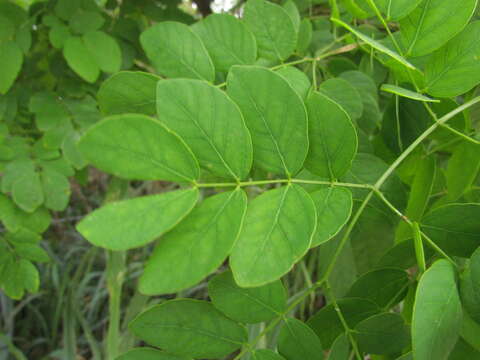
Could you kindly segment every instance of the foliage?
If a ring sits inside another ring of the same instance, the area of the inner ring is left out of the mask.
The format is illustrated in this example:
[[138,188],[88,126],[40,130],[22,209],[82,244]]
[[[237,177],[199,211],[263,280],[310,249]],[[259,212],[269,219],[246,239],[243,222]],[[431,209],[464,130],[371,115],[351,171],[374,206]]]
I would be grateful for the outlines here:
[[[39,329],[17,332],[12,321],[20,310],[0,321],[0,359],[17,358],[74,359],[80,351],[85,358],[119,360],[255,359],[259,360],[346,359],[468,359],[480,358],[480,94],[480,17],[477,1],[295,0],[278,1],[250,0],[236,4],[230,12],[202,17],[188,4],[177,1],[53,0],[25,2],[0,0],[0,284],[2,305],[46,295],[59,299],[52,316],[41,317],[45,304],[27,309],[43,320]],[[75,236],[81,236],[82,256],[55,241],[54,228],[64,218],[77,220]],[[17,346],[17,336],[41,336],[47,344]],[[93,320],[108,307],[108,315],[98,327]]]

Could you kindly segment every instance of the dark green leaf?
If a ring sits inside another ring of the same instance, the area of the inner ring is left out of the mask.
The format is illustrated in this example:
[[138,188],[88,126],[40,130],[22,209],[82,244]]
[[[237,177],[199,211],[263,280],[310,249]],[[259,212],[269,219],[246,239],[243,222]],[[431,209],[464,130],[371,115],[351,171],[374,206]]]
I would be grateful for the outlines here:
[[316,359],[321,360],[323,357],[323,350],[320,340],[313,330],[307,325],[301,321],[293,318],[286,318],[284,324],[279,334],[278,341],[278,352],[288,360],[293,360]]
[[131,350],[115,359],[118,360],[190,360],[190,358],[182,356],[173,355],[168,353],[151,348],[136,348]]

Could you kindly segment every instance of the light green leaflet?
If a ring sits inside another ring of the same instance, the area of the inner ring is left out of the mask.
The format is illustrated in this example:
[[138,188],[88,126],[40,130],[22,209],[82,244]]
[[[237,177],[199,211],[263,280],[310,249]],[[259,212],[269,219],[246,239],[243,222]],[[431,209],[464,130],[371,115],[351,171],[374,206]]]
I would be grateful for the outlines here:
[[378,87],[373,78],[365,73],[361,71],[355,70],[348,70],[340,73],[339,77],[349,82],[358,92],[362,97],[365,102],[365,97],[372,97],[378,103]]
[[312,32],[313,34],[312,24],[310,20],[305,18],[300,23],[298,34],[297,49],[298,52],[301,53],[305,52],[308,48],[309,47],[312,40]]
[[[308,320],[307,325],[311,327],[320,339],[323,348],[328,349],[331,347],[336,338],[344,332],[344,327],[332,303],[321,309]],[[352,328],[361,321],[379,312],[377,305],[370,301],[365,299],[355,298],[345,298],[337,301],[338,305],[347,324]]]
[[126,113],[139,113],[149,115],[156,115],[156,91],[157,83],[161,78],[153,74],[137,71],[133,72],[129,71],[122,71],[112,76],[104,82],[102,84],[97,94],[98,104],[101,110],[104,115],[112,115]]
[[290,56],[295,50],[297,43],[297,34],[292,19],[284,8],[271,2],[263,0],[249,0],[244,9],[244,15],[243,20],[255,36],[257,41],[258,51],[258,55],[263,58],[270,60],[282,61]]
[[148,295],[172,293],[186,289],[196,284],[220,266],[230,253],[240,231],[247,206],[247,200],[245,192],[240,189],[228,192],[224,192],[209,198],[196,207],[182,223],[168,233],[160,240],[146,265],[144,273],[140,279],[139,288],[141,292]]
[[5,265],[0,267],[0,286],[7,296],[11,297],[12,299],[19,300],[24,296],[25,291],[32,293],[38,292],[40,282],[38,270],[36,268],[30,261],[23,259],[15,260],[13,256],[5,263],[0,265]]
[[209,281],[208,288],[209,295],[215,307],[234,320],[245,323],[256,323],[264,321],[268,321],[283,314],[286,308],[287,300],[287,295],[286,290],[280,280],[271,283],[263,286],[251,288],[241,288],[235,282],[231,271],[226,271],[216,276]]
[[455,269],[448,261],[442,259],[434,263],[431,268],[426,271],[421,278],[416,293],[413,313],[412,328],[413,358],[416,360],[447,359],[459,336],[462,320],[462,309],[457,289]]
[[312,243],[312,247],[319,245],[327,241],[337,234],[349,219],[351,214],[353,203],[351,191],[345,188],[333,187],[321,189],[310,194],[316,208],[317,216],[317,225],[315,234]]
[[257,48],[255,38],[245,24],[231,14],[212,14],[201,21],[196,23],[192,26],[192,30],[198,35],[203,42],[211,57],[217,71],[227,72],[232,65],[249,65],[255,62],[257,54]]
[[362,98],[359,93],[348,81],[341,78],[331,78],[321,83],[318,91],[337,103],[346,111],[352,120],[357,120],[362,116],[363,110],[363,105]]
[[120,70],[122,59],[121,49],[114,38],[101,31],[92,31],[83,35],[83,40],[86,47],[99,68],[103,71],[109,73],[114,73]]
[[448,198],[454,201],[461,197],[466,191],[468,191],[474,182],[480,170],[480,145],[465,141],[464,141],[455,148],[451,157],[448,162],[446,177],[448,193]]
[[20,49],[16,43],[12,41],[7,41],[5,42],[0,42],[0,65],[2,69],[0,72],[0,94],[5,94],[10,88],[13,84],[19,73],[22,67],[23,61],[23,57],[22,53]]
[[244,179],[248,174],[252,164],[252,149],[251,138],[240,111],[236,105],[225,93],[214,86],[200,80],[182,79],[170,79],[158,82],[157,89],[157,113],[159,119],[182,138],[192,150],[199,161],[200,166],[219,176],[225,178]]
[[361,298],[370,300],[378,305],[381,309],[388,305],[392,306],[399,303],[405,296],[409,281],[407,273],[403,270],[395,268],[381,268],[367,272],[357,279],[348,292],[346,296],[352,298]]
[[442,0],[424,0],[417,8],[406,17],[400,21],[400,25],[402,40],[404,46],[408,57],[416,57],[429,54],[439,48],[464,28],[473,14],[477,4],[477,0],[448,1]]
[[452,255],[464,257],[469,257],[480,244],[480,223],[478,220],[480,217],[480,204],[473,203],[469,204],[457,204],[453,203],[436,208],[430,212],[422,219],[421,224],[422,230],[438,244],[443,250]]
[[299,186],[294,184],[265,192],[253,200],[249,205],[243,228],[230,257],[230,265],[236,281],[241,287],[253,287],[263,285],[275,281],[288,272],[292,267],[306,252],[310,246],[316,225],[316,213],[314,203],[308,194]]
[[159,73],[168,77],[179,77],[199,79],[203,79],[209,81],[213,81],[215,76],[215,70],[210,57],[205,47],[200,39],[187,25],[180,23],[167,21],[159,23],[149,28],[141,34],[140,41],[147,55]]
[[307,325],[301,321],[294,318],[287,318],[284,322],[284,326],[282,327],[278,337],[278,344],[277,344],[279,353],[289,360],[322,359],[323,350],[320,340],[313,330]]
[[87,82],[94,83],[100,74],[100,70],[98,66],[85,45],[81,37],[71,36],[66,40],[64,45],[63,54],[70,68]]
[[308,141],[307,114],[302,99],[282,76],[268,69],[252,66],[235,66],[230,70],[227,80],[227,93],[240,107],[252,137],[254,152],[254,164],[264,170],[279,174],[285,174],[291,176],[297,173],[302,167],[308,151]]
[[434,96],[443,97],[454,97],[462,94],[468,91],[480,82],[480,43],[478,40],[480,37],[480,21],[475,21],[466,26],[463,31],[452,39],[446,44],[432,55],[426,66],[425,72],[426,92]]
[[48,208],[55,211],[63,211],[67,207],[71,191],[70,188],[70,184],[67,177],[52,169],[48,168],[44,168],[40,175],[45,201],[44,205]]
[[292,66],[285,66],[275,71],[284,77],[295,91],[299,94],[302,99],[305,100],[311,88],[311,84],[310,80],[306,74],[302,71],[296,67]]
[[112,250],[126,250],[145,245],[155,239],[175,226],[190,212],[197,201],[199,195],[198,188],[174,191],[156,195],[152,195],[110,203],[91,213],[77,225],[77,229],[88,241],[97,246]]
[[403,97],[423,102],[432,102],[439,103],[440,101],[441,100],[431,98],[416,92],[391,84],[384,84],[381,86],[381,90],[390,93]]
[[163,349],[172,353],[198,358],[218,359],[225,356],[241,347],[247,340],[247,332],[245,328],[222,314],[210,303],[191,299],[175,299],[155,306],[137,316],[129,325],[130,330],[139,338],[149,344]]
[[343,27],[349,31],[363,41],[375,49],[389,56],[397,61],[401,64],[413,70],[416,70],[416,67],[409,62],[404,58],[394,51],[393,51],[379,42],[360,32],[354,29],[346,23],[340,20],[335,18],[331,18],[331,21]]
[[310,146],[308,156],[305,163],[306,168],[316,175],[326,178],[333,179],[338,179],[347,172],[350,168],[357,151],[357,137],[355,128],[346,112],[335,102],[321,93],[315,92],[310,95],[307,101],[307,107],[309,118],[309,130]]
[[191,358],[169,354],[152,348],[143,347],[145,348],[136,348],[131,350],[117,358],[116,360],[191,360]]
[[80,140],[79,145],[81,152],[94,165],[104,171],[126,179],[182,181],[193,181],[199,177],[199,168],[196,160],[191,152],[181,139],[157,120],[144,115],[136,114],[127,114],[123,115],[116,115],[108,117],[91,127]]
[[301,18],[297,6],[294,1],[290,0],[286,0],[282,5],[283,9],[285,9],[291,20],[294,25],[295,30],[298,34]]
[[355,326],[354,335],[360,348],[364,352],[372,354],[394,354],[399,353],[410,344],[410,335],[408,327],[401,315],[394,313],[381,313],[368,318],[362,321]]

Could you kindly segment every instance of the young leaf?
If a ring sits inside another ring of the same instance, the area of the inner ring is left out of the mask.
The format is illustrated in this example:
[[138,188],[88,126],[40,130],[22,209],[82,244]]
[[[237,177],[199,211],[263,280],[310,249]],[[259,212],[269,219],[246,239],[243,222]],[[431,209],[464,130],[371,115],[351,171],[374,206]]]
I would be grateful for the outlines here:
[[426,92],[434,96],[443,97],[454,97],[462,94],[468,91],[480,82],[480,63],[478,59],[480,56],[480,45],[477,40],[480,36],[480,21],[476,21],[467,25],[462,32],[457,35],[441,48],[432,55],[427,65],[425,70]]
[[138,113],[152,116],[156,114],[156,91],[157,83],[161,78],[153,74],[137,71],[133,72],[129,71],[124,71],[113,75],[102,84],[97,94],[98,104],[100,109],[104,115],[111,115],[127,113]]
[[316,225],[316,215],[314,203],[308,194],[299,185],[291,184],[278,189],[267,191],[253,200],[249,205],[243,229],[230,257],[230,263],[236,282],[243,287],[252,287],[266,284],[275,281],[288,272],[297,261],[303,256],[310,246]]
[[440,100],[434,99],[413,91],[394,85],[388,84],[384,84],[381,86],[381,90],[390,93],[403,97],[423,102],[440,102]]
[[351,214],[353,203],[351,192],[347,189],[336,187],[331,187],[327,188],[321,189],[310,194],[316,208],[317,216],[317,225],[315,234],[312,243],[312,247],[317,246],[327,241],[337,234],[349,219]]
[[23,56],[21,50],[15,42],[11,41],[1,42],[0,40],[0,66],[2,70],[0,73],[0,94],[6,94],[10,88],[13,84],[19,73],[22,67],[23,61]]
[[91,58],[93,58],[98,67],[103,71],[109,73],[117,72],[120,70],[122,59],[121,51],[119,46],[115,40],[104,32],[100,31],[91,31],[85,34],[84,34],[82,38],[86,48],[88,49]]
[[149,28],[141,34],[140,41],[147,55],[159,73],[168,77],[181,77],[213,81],[215,76],[215,71],[210,57],[205,47],[199,37],[187,26],[180,23],[167,21],[159,23]]
[[65,42],[63,50],[63,54],[68,64],[72,69],[76,73],[87,82],[94,83],[97,79],[100,73],[100,69],[81,37],[71,36]]
[[246,25],[234,16],[229,14],[212,14],[201,21],[196,23],[192,26],[192,30],[198,35],[203,42],[211,57],[217,71],[227,72],[232,65],[250,65],[255,62],[257,54],[257,48],[255,38]]
[[[238,189],[233,191],[220,193],[204,201],[196,208],[191,213],[182,223],[167,234],[160,240],[146,265],[144,273],[140,278],[139,289],[145,295],[162,294],[178,292],[196,284],[220,266],[230,253],[240,231],[245,213],[247,202],[246,195],[243,190]],[[172,272],[172,268],[176,269]]]
[[423,231],[441,248],[448,253],[452,255],[464,257],[469,257],[480,244],[480,223],[478,220],[480,217],[480,204],[470,204],[449,204],[436,208],[430,212],[422,219],[421,226]]
[[341,78],[332,78],[320,83],[319,92],[325,95],[340,105],[348,114],[352,120],[359,119],[363,113],[363,103],[359,92],[347,81]]
[[251,137],[238,107],[225,93],[214,86],[200,80],[180,79],[171,79],[158,82],[156,99],[158,118],[171,129],[181,136],[197,157],[200,165],[214,174],[225,178],[244,179],[250,171],[253,156],[252,151]]
[[400,269],[392,268],[379,268],[366,273],[356,280],[348,292],[346,296],[350,298],[361,298],[370,300],[375,303],[381,308],[385,308],[387,305],[391,307],[400,302],[406,294],[409,282],[408,276],[406,272]]
[[459,336],[462,320],[462,309],[457,289],[455,269],[449,261],[441,259],[434,263],[431,268],[426,271],[421,278],[416,292],[412,324],[412,338],[413,356],[415,360],[447,359]]
[[297,42],[297,34],[291,18],[284,8],[271,2],[264,0],[249,0],[244,9],[244,15],[243,19],[252,32],[256,37],[258,49],[258,53],[260,57],[270,60],[282,61],[288,57],[294,52]]
[[308,149],[307,113],[301,98],[282,76],[265,68],[249,66],[235,66],[230,71],[227,80],[227,91],[229,95],[239,106],[245,118],[247,126],[251,133],[254,150],[254,164],[264,170],[279,174],[294,175],[302,168]]
[[393,313],[381,313],[368,318],[362,321],[355,326],[355,331],[354,335],[360,348],[366,353],[375,354],[395,354],[400,352],[410,344],[410,336],[409,329],[405,323],[401,315]]
[[360,32],[354,29],[346,23],[340,20],[335,18],[331,18],[331,21],[343,27],[370,46],[378,51],[387,55],[395,60],[404,66],[413,70],[416,70],[416,67],[405,59],[405,58],[401,56],[396,52],[390,49],[379,42]]
[[320,340],[313,330],[307,325],[301,321],[294,318],[288,318],[284,320],[284,325],[281,329],[278,339],[278,349],[279,353],[289,360],[322,359],[323,350]]
[[155,306],[137,316],[129,325],[130,330],[138,337],[149,344],[159,347],[171,353],[198,358],[214,359],[223,357],[241,347],[247,340],[247,333],[244,327],[229,319],[222,314],[209,302],[187,299],[175,299]]
[[77,225],[77,229],[88,241],[97,246],[112,250],[126,250],[145,245],[174,227],[190,212],[197,201],[199,194],[196,188],[174,191],[156,195],[152,195],[110,203],[91,213]]
[[282,282],[278,280],[274,282],[260,287],[250,288],[241,288],[235,282],[231,271],[227,271],[213,277],[209,282],[208,287],[209,295],[215,307],[232,319],[244,323],[256,323],[270,320],[283,314],[286,308],[287,294]]
[[169,130],[157,120],[140,114],[111,115],[89,129],[80,141],[79,146],[84,156],[100,169],[120,177],[129,179],[148,180],[193,181],[199,177],[199,170],[197,162],[190,150],[179,137]]
[[310,149],[305,165],[311,172],[319,176],[332,179],[337,179],[344,175],[349,169],[355,156],[357,149],[357,137],[355,129],[348,115],[339,105],[329,98],[319,93],[312,93],[307,101],[307,108],[310,122],[309,127]]
[[480,145],[465,141],[456,147],[450,159],[449,159],[446,173],[446,177],[448,193],[448,198],[454,201],[461,197],[471,186],[475,180],[480,170]]
[[115,359],[118,360],[191,360],[191,358],[180,356],[174,355],[161,351],[151,348],[144,347],[142,348],[136,348],[131,350]]
[[[324,307],[315,314],[308,320],[307,325],[311,327],[320,339],[320,341],[324,349],[329,349],[332,345],[336,338],[344,332],[344,327],[332,303],[325,307]],[[379,309],[376,304],[368,300],[356,298],[346,298],[338,300],[338,305],[347,324],[352,328],[361,321],[369,317],[378,313]]]
[[400,21],[401,34],[403,44],[406,49],[406,55],[410,57],[416,57],[429,54],[439,48],[464,28],[473,14],[477,4],[477,0],[465,0],[461,2],[438,0],[424,1],[413,11],[406,17]]

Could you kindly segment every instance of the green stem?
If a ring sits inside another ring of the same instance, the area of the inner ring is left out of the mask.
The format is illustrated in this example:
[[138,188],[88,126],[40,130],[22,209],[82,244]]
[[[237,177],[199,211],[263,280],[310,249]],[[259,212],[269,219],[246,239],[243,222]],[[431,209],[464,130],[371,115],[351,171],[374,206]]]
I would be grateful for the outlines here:
[[264,185],[288,183],[307,184],[318,185],[337,186],[342,187],[357,188],[372,189],[372,185],[366,184],[344,183],[345,182],[325,181],[309,180],[299,179],[273,179],[271,180],[265,180],[251,181],[237,182],[215,183],[196,183],[195,186],[199,188],[224,187],[242,187]]

